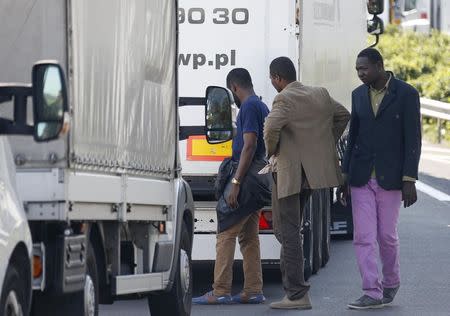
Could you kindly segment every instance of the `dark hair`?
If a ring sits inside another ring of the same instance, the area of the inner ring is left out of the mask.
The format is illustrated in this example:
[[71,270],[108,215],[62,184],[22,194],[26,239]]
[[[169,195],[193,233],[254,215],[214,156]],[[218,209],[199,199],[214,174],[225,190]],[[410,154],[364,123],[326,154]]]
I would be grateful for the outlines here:
[[359,58],[362,57],[366,57],[371,62],[369,63],[375,64],[379,62],[381,62],[381,64],[384,64],[383,58],[379,51],[377,49],[371,48],[366,48],[359,53],[357,57]]
[[253,88],[253,85],[251,77],[249,73],[246,69],[242,68],[233,68],[228,74],[226,80],[227,87],[230,87],[231,83],[235,84],[242,88]]
[[279,76],[279,77],[288,81],[294,81],[297,79],[296,70],[294,65],[292,61],[287,57],[278,57],[272,61],[269,68],[270,68],[270,75],[273,76]]

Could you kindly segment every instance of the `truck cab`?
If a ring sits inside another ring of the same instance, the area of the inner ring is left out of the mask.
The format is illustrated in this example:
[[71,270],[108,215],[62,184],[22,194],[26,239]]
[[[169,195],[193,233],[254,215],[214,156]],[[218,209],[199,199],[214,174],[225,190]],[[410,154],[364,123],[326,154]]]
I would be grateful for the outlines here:
[[[34,66],[34,85],[22,84],[0,84],[0,108],[4,102],[11,101],[15,102],[14,117],[10,119],[0,118],[0,254],[0,314],[5,316],[28,315],[31,305],[33,282],[33,275],[39,278],[43,271],[40,265],[33,266],[33,246],[31,234],[23,204],[18,195],[16,181],[16,168],[9,142],[6,135],[11,134],[34,134],[35,139],[42,141],[49,140],[56,137],[61,129],[62,125],[58,128],[50,122],[39,121],[39,111],[38,107],[44,104],[44,96],[54,97],[52,107],[57,108],[58,99],[56,97],[61,97],[60,104],[60,116],[63,112],[63,102],[61,92],[57,87],[62,87],[61,78],[57,77],[59,73],[54,71],[60,69],[55,66],[46,64]],[[26,102],[27,97],[34,97],[35,101],[34,111],[36,119],[35,129],[24,121]],[[41,87],[41,94],[35,89]],[[51,67],[55,76],[51,76]],[[42,80],[47,79],[47,84]]]
[[15,182],[15,169],[8,141],[5,136],[0,136],[0,255],[0,315],[27,315],[31,301],[32,240],[25,213],[16,193]]

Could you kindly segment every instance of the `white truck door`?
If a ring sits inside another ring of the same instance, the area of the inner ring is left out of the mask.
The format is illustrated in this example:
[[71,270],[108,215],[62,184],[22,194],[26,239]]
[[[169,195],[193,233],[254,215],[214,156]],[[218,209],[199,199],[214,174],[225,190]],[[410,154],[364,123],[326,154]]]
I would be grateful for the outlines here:
[[[275,1],[265,0],[229,0],[225,1],[213,0],[180,0],[179,15],[180,28],[179,45],[179,96],[184,97],[202,97],[207,86],[212,85],[226,86],[226,76],[231,69],[241,67],[248,69],[252,77],[256,92],[269,107],[276,93],[269,80],[269,65],[272,59],[281,56],[287,56],[297,61],[297,39],[295,25],[295,0],[279,0]],[[181,141],[180,151],[184,175],[204,176],[216,174],[220,163],[224,156],[231,156],[231,143],[210,146],[202,138],[191,136],[202,135],[200,127],[204,125],[204,114],[203,107],[185,106],[180,109],[180,121],[182,130],[188,131],[191,137]]]

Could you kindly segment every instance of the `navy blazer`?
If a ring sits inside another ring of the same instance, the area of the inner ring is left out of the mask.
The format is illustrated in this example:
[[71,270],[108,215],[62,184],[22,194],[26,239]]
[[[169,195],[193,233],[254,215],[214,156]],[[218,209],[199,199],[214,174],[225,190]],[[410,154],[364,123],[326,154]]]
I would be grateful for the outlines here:
[[374,114],[367,85],[361,85],[352,92],[352,109],[348,141],[342,165],[343,173],[347,174],[349,185],[359,187],[366,185],[370,179],[374,166],[376,173],[376,178],[379,185],[386,190],[397,190],[402,188],[403,176],[418,178],[418,167],[421,149],[420,99],[417,90],[408,84],[392,76],[384,98],[380,105],[376,117]]

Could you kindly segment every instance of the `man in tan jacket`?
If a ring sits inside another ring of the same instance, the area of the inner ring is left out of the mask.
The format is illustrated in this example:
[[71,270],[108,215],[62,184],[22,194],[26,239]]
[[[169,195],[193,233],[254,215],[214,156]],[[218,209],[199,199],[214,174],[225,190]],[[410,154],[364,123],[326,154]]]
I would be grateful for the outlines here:
[[294,65],[288,57],[279,57],[272,61],[270,68],[270,76],[272,84],[279,93],[274,99],[272,110],[265,121],[264,130],[264,138],[268,157],[275,156],[276,164],[273,174],[274,178],[274,184],[272,190],[272,204],[275,235],[281,244],[280,265],[283,285],[286,295],[280,302],[271,303],[270,308],[287,309],[311,309],[311,304],[308,293],[309,286],[304,280],[304,271],[303,244],[300,231],[302,226],[303,209],[313,189],[336,187],[342,183],[342,176],[340,171],[336,149],[336,142],[345,129],[350,117],[349,112],[340,104],[331,98],[328,92],[325,88],[306,86],[297,81],[296,71]]

